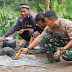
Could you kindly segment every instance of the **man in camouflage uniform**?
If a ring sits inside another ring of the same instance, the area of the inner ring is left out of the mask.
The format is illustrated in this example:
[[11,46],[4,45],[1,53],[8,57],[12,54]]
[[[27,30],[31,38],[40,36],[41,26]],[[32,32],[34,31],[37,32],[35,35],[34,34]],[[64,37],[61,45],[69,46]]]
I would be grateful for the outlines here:
[[53,10],[51,10],[45,13],[45,21],[47,26],[46,26],[44,30],[41,34],[41,35],[36,38],[30,46],[29,44],[29,47],[25,49],[25,48],[20,49],[23,50],[21,51],[26,53],[27,52],[28,53],[30,49],[34,47],[36,45],[42,40],[45,39],[45,45],[47,53],[48,60],[46,61],[49,63],[55,62],[59,62],[61,60],[59,58],[62,54],[63,59],[67,61],[72,61],[72,22],[66,19],[58,19],[57,16]]
[[[50,10],[52,11],[50,11],[46,13],[45,14],[45,18],[46,24],[49,26],[47,26],[42,34],[43,37],[45,37],[45,46],[47,50],[47,55],[49,62],[52,62],[59,61],[59,58],[55,59],[57,58],[54,58],[54,56],[57,57],[59,57],[61,54],[57,54],[60,53],[60,50],[58,49],[63,48],[66,50],[67,50],[66,53],[63,54],[63,52],[62,55],[63,59],[67,61],[71,61],[72,59],[72,55],[71,57],[72,52],[72,48],[68,48],[71,47],[70,43],[72,43],[68,41],[71,41],[72,37],[72,22],[66,19],[57,19],[57,17],[54,11]],[[52,26],[54,26],[49,24],[54,24],[53,18],[54,20],[55,18],[56,23],[57,22],[53,28]],[[50,23],[47,23],[48,22]],[[50,34],[51,33],[53,34]],[[51,35],[48,35],[49,34]],[[47,35],[49,36],[46,36]]]

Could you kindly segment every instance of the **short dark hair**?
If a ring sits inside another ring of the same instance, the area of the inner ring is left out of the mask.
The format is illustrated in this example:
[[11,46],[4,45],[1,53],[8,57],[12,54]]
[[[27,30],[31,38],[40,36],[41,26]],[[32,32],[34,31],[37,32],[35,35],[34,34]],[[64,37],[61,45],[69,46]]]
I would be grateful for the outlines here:
[[58,18],[55,12],[56,11],[50,10],[46,12],[45,11],[44,17],[46,17],[51,20],[54,19],[56,19],[57,21]]
[[40,19],[42,22],[45,22],[44,17],[44,13],[38,13],[36,16],[35,20],[37,23]]

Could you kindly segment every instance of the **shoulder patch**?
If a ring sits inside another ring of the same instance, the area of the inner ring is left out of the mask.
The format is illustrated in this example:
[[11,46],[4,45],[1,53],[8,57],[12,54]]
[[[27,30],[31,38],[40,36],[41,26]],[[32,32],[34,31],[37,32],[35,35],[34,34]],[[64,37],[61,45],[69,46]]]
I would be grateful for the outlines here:
[[18,20],[22,22],[24,20],[22,18]]

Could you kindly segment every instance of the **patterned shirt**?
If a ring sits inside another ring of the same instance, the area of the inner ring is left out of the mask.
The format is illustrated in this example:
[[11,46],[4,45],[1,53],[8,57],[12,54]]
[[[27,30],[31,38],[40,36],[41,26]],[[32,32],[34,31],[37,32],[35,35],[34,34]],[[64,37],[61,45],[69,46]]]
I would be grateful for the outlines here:
[[42,37],[44,37],[49,34],[51,33],[56,34],[62,38],[63,39],[68,39],[66,40],[71,39],[72,39],[72,22],[70,20],[64,19],[59,19],[59,26],[57,27],[51,28],[47,26],[46,26],[44,30],[41,34]]

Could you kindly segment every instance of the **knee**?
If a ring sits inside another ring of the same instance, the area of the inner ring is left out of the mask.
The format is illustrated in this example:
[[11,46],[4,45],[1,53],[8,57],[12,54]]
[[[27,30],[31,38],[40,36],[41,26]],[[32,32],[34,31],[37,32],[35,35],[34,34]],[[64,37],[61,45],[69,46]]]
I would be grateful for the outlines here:
[[30,37],[33,33],[35,31],[33,30],[35,29],[31,29],[29,32]]

